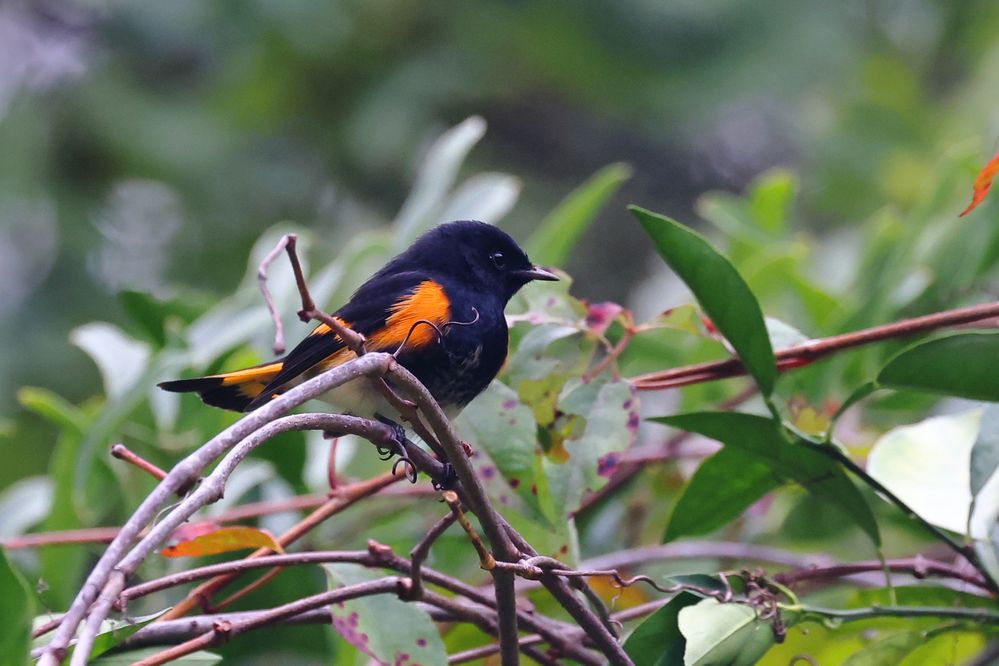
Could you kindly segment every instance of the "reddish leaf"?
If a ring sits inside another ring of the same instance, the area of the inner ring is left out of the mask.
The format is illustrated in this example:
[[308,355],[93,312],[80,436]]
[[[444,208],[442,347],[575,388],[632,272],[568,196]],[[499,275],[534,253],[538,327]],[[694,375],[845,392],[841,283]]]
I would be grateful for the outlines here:
[[166,557],[197,556],[203,556],[250,548],[268,548],[276,552],[282,553],[283,549],[268,532],[253,527],[243,526],[231,526],[217,529],[213,531],[162,549],[161,554]]
[[586,324],[596,333],[603,333],[613,322],[616,317],[624,311],[624,308],[619,304],[607,301],[599,303],[587,304]]
[[176,542],[185,542],[212,532],[222,527],[219,523],[212,521],[200,521],[183,524],[172,533],[170,540]]
[[993,158],[988,161],[978,174],[973,184],[973,196],[971,201],[968,206],[958,217],[962,217],[977,207],[985,197],[992,185],[992,181],[999,171],[999,152]]

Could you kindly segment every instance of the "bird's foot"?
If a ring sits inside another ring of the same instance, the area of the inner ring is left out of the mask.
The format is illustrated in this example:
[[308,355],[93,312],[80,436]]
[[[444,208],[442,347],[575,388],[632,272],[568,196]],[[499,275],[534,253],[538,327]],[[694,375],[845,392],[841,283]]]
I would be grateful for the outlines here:
[[376,412],[375,419],[392,429],[392,446],[375,446],[380,458],[385,461],[389,460],[397,454],[400,458],[392,465],[392,471],[395,475],[399,466],[403,465],[406,476],[412,484],[417,482],[417,468],[407,454],[407,446],[413,445],[406,436],[405,428],[396,422]]
[[449,490],[453,489],[458,479],[456,472],[452,464],[448,462],[442,462],[442,471],[440,480],[433,480],[432,484],[435,490],[440,491]]

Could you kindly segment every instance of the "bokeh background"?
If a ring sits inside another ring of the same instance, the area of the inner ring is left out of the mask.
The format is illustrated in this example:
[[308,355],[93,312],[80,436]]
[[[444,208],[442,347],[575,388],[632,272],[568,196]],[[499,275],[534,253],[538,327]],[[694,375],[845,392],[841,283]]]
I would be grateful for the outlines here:
[[[742,192],[754,178],[778,166],[793,174],[797,193],[791,212],[795,233],[809,238],[814,281],[838,287],[872,223],[890,214],[901,237],[909,215],[954,218],[970,195],[970,182],[999,139],[999,4],[991,0],[760,0],[474,1],[417,3],[398,0],[276,0],[139,2],[40,0],[7,0],[0,5],[0,458],[0,490],[21,478],[45,473],[56,429],[20,406],[16,390],[25,385],[49,388],[76,405],[101,393],[101,378],[91,359],[68,341],[71,329],[96,319],[126,326],[121,290],[145,292],[203,309],[238,288],[252,247],[266,230],[286,220],[314,231],[318,252],[334,254],[360,231],[387,226],[404,204],[431,141],[471,115],[485,119],[486,132],[462,166],[462,174],[507,174],[500,225],[522,240],[574,188],[607,164],[625,162],[633,173],[586,232],[564,267],[575,277],[574,295],[591,300],[613,299],[652,312],[663,269],[624,204],[637,203],[699,227],[705,191]],[[966,294],[942,289],[921,306],[926,311]]]

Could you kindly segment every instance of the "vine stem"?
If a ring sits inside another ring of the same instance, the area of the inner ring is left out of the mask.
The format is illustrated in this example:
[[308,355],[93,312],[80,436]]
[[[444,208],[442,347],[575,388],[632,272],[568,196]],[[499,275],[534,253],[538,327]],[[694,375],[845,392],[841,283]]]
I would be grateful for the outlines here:
[[816,615],[826,619],[848,622],[874,618],[895,617],[923,618],[928,617],[975,621],[992,625],[999,625],[999,612],[984,608],[938,607],[922,606],[876,606],[854,609],[834,609],[805,605],[781,606],[782,611],[799,612],[808,615]]
[[999,594],[999,586],[981,562],[973,548],[957,542],[947,532],[927,521],[901,499],[833,444],[828,444],[803,437],[799,433],[799,440],[804,444],[844,466],[864,483],[917,522],[927,531],[957,554],[969,561],[981,575],[987,588],[995,594]]
[[[778,372],[806,365],[833,353],[847,349],[890,339],[906,337],[938,329],[977,322],[999,316],[999,301],[944,311],[829,337],[809,341],[802,344],[775,351]],[[735,357],[724,360],[697,364],[639,375],[629,379],[637,390],[660,390],[745,375],[746,371],[741,361]]]

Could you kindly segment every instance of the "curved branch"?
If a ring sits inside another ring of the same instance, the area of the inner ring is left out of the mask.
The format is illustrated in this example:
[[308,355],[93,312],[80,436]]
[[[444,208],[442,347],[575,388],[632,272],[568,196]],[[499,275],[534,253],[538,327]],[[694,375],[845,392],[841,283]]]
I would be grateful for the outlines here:
[[[238,464],[255,448],[276,435],[291,430],[326,429],[336,428],[362,436],[376,442],[392,441],[392,430],[379,422],[340,415],[305,414],[284,417],[265,424],[249,435],[230,451],[203,482],[178,505],[164,517],[122,558],[114,566],[87,617],[85,628],[80,634],[71,662],[72,666],[82,666],[103,620],[123,588],[127,578],[159,544],[163,543],[178,526],[200,508],[221,498],[226,480]],[[164,483],[175,472],[171,471]],[[60,630],[66,621],[64,617]]]
[[[802,344],[775,351],[778,371],[800,367],[838,351],[895,338],[907,337],[943,328],[978,322],[999,316],[999,303],[988,303],[944,311],[807,342]],[[746,370],[737,357],[718,361],[696,364],[634,376],[631,381],[637,390],[660,390],[732,377],[746,375]]]

